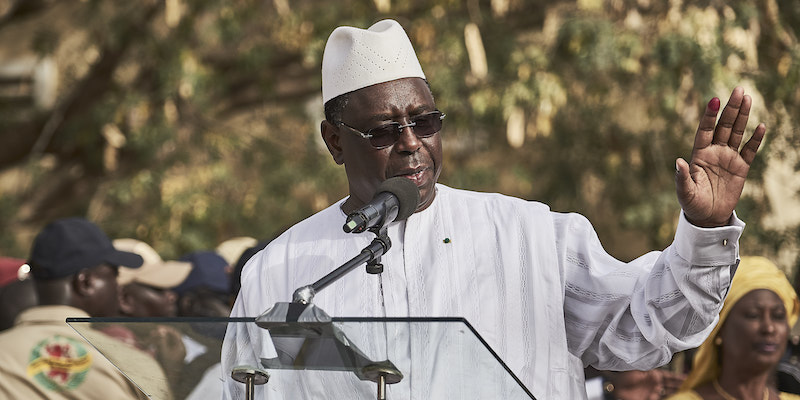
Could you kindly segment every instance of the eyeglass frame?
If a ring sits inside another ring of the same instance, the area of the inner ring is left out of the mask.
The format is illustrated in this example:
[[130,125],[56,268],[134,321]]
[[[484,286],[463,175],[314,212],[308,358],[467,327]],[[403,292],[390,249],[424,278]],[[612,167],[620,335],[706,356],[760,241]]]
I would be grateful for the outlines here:
[[[398,135],[394,142],[391,143],[384,146],[376,147],[370,142],[371,146],[376,149],[383,149],[393,145],[399,140],[400,135],[405,128],[411,127],[414,134],[419,138],[413,128],[417,123],[412,121],[407,124],[403,124],[394,121],[390,123],[377,126],[369,129],[365,132],[351,126],[340,120],[335,122],[337,124],[345,127],[357,134],[362,138],[368,140],[376,136],[369,132],[383,127],[396,124],[398,129]],[[423,115],[439,113],[439,121],[442,121],[446,116],[446,114],[437,109],[430,112],[420,114],[410,118],[409,120]],[[428,136],[424,136],[423,138],[431,137],[441,130],[441,128]]]

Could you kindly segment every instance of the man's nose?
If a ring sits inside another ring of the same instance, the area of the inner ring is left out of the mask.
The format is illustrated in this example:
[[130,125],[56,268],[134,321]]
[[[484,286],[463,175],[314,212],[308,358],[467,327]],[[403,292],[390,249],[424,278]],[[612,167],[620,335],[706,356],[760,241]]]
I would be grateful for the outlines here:
[[176,303],[177,301],[177,295],[174,291],[170,290],[166,290],[165,293],[166,298],[169,303]]
[[413,130],[413,123],[409,123],[399,126],[400,130],[398,140],[395,146],[395,150],[404,153],[413,153],[417,151],[422,146],[422,142],[416,135]]

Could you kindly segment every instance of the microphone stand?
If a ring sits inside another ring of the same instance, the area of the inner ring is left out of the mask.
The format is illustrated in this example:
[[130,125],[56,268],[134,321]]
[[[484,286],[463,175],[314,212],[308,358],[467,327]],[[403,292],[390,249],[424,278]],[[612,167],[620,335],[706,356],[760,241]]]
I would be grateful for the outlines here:
[[316,293],[338,280],[362,263],[367,262],[367,273],[376,274],[383,272],[383,266],[380,262],[381,256],[387,252],[391,246],[391,242],[388,236],[388,230],[386,226],[369,228],[369,231],[375,233],[376,237],[367,247],[362,250],[360,254],[321,278],[312,284],[301,287],[296,290],[293,295],[293,302],[304,304],[310,304]]
[[[268,329],[273,334],[306,337],[318,337],[326,335],[332,335],[338,337],[341,333],[331,325],[332,320],[330,316],[311,302],[317,293],[338,280],[362,263],[366,263],[367,273],[376,274],[383,272],[383,266],[380,261],[382,256],[391,248],[391,242],[388,236],[388,221],[384,221],[368,230],[376,235],[375,239],[355,257],[324,276],[312,284],[303,286],[294,291],[292,303],[278,302],[255,319],[255,324],[263,329]],[[377,383],[377,399],[382,400],[386,399],[386,385],[398,383],[404,376],[389,360],[369,364],[354,372],[361,380],[370,380]],[[351,350],[359,354],[359,350],[354,345]],[[347,342],[346,347],[352,346]]]

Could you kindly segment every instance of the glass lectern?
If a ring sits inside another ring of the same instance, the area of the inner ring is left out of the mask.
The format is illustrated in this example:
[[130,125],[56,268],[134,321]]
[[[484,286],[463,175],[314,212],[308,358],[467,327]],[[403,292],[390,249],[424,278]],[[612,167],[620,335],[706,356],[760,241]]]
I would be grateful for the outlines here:
[[[465,319],[457,318],[332,318],[332,322],[311,326],[287,326],[269,330],[256,326],[254,318],[69,318],[67,322],[145,393],[153,399],[213,399],[221,395],[224,385],[241,385],[235,392],[243,398],[266,399],[331,398],[400,399],[533,399],[530,392]],[[156,371],[129,360],[130,347],[117,345],[115,340],[98,339],[110,335],[119,337],[145,351],[157,352],[148,340],[150,333],[166,329],[179,334],[186,354],[179,370]],[[226,329],[246,330],[262,336],[269,345],[268,351],[253,349],[253,357],[229,366],[230,371],[222,371],[220,361]]]

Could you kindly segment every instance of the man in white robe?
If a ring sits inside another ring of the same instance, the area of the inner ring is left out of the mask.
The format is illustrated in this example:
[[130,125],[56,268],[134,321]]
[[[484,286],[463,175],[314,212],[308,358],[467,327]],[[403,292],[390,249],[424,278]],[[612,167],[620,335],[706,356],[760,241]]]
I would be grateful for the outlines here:
[[[242,274],[242,287],[231,316],[256,317],[277,302],[291,301],[294,289],[310,284],[358,254],[375,237],[372,233],[351,234],[341,229],[347,215],[371,200],[379,183],[396,175],[409,179],[420,189],[421,200],[413,216],[387,226],[392,247],[382,258],[384,273],[372,275],[356,270],[317,294],[313,303],[334,317],[464,317],[531,394],[539,399],[584,399],[583,367],[590,364],[600,369],[650,369],[667,363],[674,352],[699,345],[714,326],[738,260],[738,240],[745,224],[733,214],[748,170],[766,130],[762,123],[739,153],[751,103],[740,88],[734,90],[717,124],[720,101],[712,98],[699,125],[690,162],[676,160],[677,195],[683,210],[673,244],[661,252],[651,252],[626,264],[605,253],[590,223],[581,215],[551,212],[546,205],[500,195],[457,190],[437,183],[442,166],[439,112],[405,31],[395,21],[384,20],[366,30],[349,27],[337,28],[328,40],[323,59],[323,97],[327,113],[320,130],[334,161],[345,166],[351,195],[289,229],[249,261]],[[446,325],[433,323],[427,327],[387,324],[377,333],[370,327],[343,326],[350,339],[367,353],[391,359],[404,375],[403,382],[389,386],[389,398],[530,398],[509,375],[492,364],[490,354],[469,354],[467,339],[452,333]],[[350,375],[325,372],[269,370],[274,378],[257,392],[257,398],[374,398],[375,384],[355,381]],[[267,333],[251,324],[239,324],[228,328],[223,356],[223,372],[241,364],[257,366],[260,360],[276,356]],[[227,396],[241,399],[244,386],[227,378]]]

